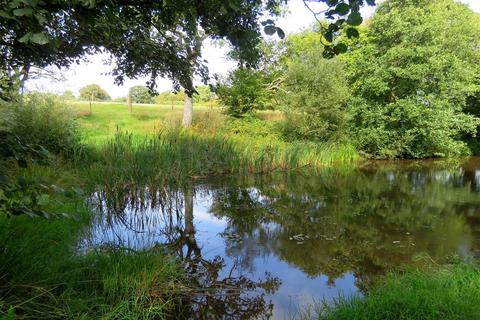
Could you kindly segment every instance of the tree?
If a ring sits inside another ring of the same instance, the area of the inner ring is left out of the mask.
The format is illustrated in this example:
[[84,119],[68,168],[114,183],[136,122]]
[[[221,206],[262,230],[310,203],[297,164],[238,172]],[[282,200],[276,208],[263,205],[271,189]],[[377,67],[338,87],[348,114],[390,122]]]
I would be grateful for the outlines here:
[[154,100],[148,88],[144,86],[139,85],[133,87],[129,89],[129,94],[131,98],[134,103],[154,103]]
[[215,95],[210,88],[211,87],[206,85],[196,86],[197,95],[194,96],[194,102],[199,102],[203,103],[208,102],[214,99],[215,99]]
[[261,110],[272,104],[272,92],[268,87],[268,82],[266,74],[262,71],[246,68],[239,68],[229,73],[228,78],[224,82],[219,84],[217,88],[217,94],[221,103],[226,109],[226,113],[236,117],[240,117],[255,110]]
[[108,93],[98,85],[96,84],[91,84],[84,87],[79,90],[80,95],[79,99],[85,101],[109,100],[111,99]]
[[64,100],[71,101],[76,99],[72,91],[68,90],[67,90],[63,92],[60,97]]
[[286,120],[284,124],[284,133],[291,138],[298,139],[321,140],[337,140],[345,135],[346,103],[350,94],[343,63],[337,58],[323,59],[324,48],[319,44],[320,40],[318,29],[316,25],[312,31],[308,31],[295,35],[289,36],[281,45],[282,55],[278,58],[279,66],[284,76],[281,86],[282,99],[285,105]]
[[479,119],[462,112],[468,98],[479,91],[479,72],[480,23],[478,18],[467,6],[451,0],[390,0],[380,4],[362,39],[355,45],[358,49],[343,57],[348,63],[349,77],[355,98],[349,102],[351,117],[350,125],[351,133],[360,149],[373,156],[390,158],[407,157],[415,158],[469,153],[468,149],[461,137],[474,135]]
[[[236,57],[242,65],[254,65],[259,56],[260,28],[258,20],[267,13],[274,16],[280,14],[280,7],[288,0],[237,0],[229,2],[218,0],[189,1],[183,0],[163,2],[151,1],[138,2],[129,0],[97,1],[80,0],[70,1],[60,0],[53,3],[38,1],[5,0],[0,11],[0,76],[7,79],[13,77],[23,81],[28,78],[31,66],[43,67],[51,65],[66,67],[89,53],[104,51],[111,54],[117,83],[123,83],[124,77],[150,76],[149,87],[154,89],[156,77],[162,76],[171,78],[177,91],[181,86],[188,92],[194,92],[191,69],[204,70],[205,62],[199,55],[192,60],[186,47],[179,44],[177,31],[181,31],[192,40],[200,29],[209,37],[216,39],[226,39],[231,45]],[[314,0],[327,4],[326,16],[330,19],[330,24],[321,30],[329,43],[323,43],[331,54],[342,53],[344,46],[333,44],[337,32],[345,23],[353,27],[363,22],[358,10],[365,4],[374,5],[375,0]],[[265,33],[284,37],[284,32],[270,19],[265,19],[262,23]],[[355,35],[359,32],[350,32],[346,32]],[[303,0],[307,6],[310,1]]]
[[254,63],[260,54],[256,48],[261,36],[258,20],[266,11],[274,15],[279,13],[279,6],[286,0],[238,0],[234,2],[227,2],[216,0],[192,1],[184,0],[163,2],[153,1],[138,2],[125,0],[103,1],[57,1],[53,4],[41,1],[6,0],[0,10],[0,69],[10,75],[23,80],[27,78],[31,65],[42,67],[53,65],[66,67],[88,53],[106,51],[112,55],[114,66],[113,73],[118,83],[122,83],[125,77],[150,76],[149,87],[154,88],[156,77],[163,76],[171,78],[176,88],[182,87],[189,91],[194,91],[191,75],[192,66],[197,70],[206,64],[199,56],[189,57],[188,51],[193,48],[185,46],[179,40],[179,32],[193,40],[200,29],[208,36],[217,39],[225,39],[229,41],[241,60],[247,63]]

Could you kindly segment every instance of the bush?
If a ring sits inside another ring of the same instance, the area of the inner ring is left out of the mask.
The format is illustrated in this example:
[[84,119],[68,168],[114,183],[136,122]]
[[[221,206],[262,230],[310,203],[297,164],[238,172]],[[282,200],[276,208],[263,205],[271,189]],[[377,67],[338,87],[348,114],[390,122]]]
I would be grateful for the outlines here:
[[297,56],[288,64],[285,79],[283,100],[286,106],[286,119],[284,129],[286,136],[291,138],[326,141],[339,140],[345,133],[345,122],[346,116],[345,103],[350,95],[342,62],[336,59],[327,60],[323,58],[319,47],[311,47],[306,51]]
[[240,117],[255,110],[269,109],[272,105],[272,92],[268,87],[268,78],[263,72],[246,68],[239,68],[229,74],[227,81],[220,84],[217,88],[217,94],[221,103],[225,108],[227,114],[236,117]]
[[468,155],[470,151],[466,143],[460,140],[460,133],[473,134],[480,123],[477,119],[453,109],[446,102],[432,99],[434,105],[425,106],[412,99],[403,99],[389,104],[372,103],[360,98],[351,100],[350,110],[352,117],[350,121],[350,134],[354,140],[358,149],[364,151],[370,156],[381,158],[422,158],[434,156],[438,157]]
[[175,93],[170,91],[166,91],[159,93],[154,99],[155,103],[158,104],[164,104],[169,105],[173,104],[178,105],[183,104],[184,100],[184,93],[185,92],[181,91]]
[[24,97],[12,102],[0,102],[0,108],[2,115],[0,122],[0,134],[3,146],[0,151],[0,160],[12,157],[23,162],[29,159],[39,159],[49,153],[66,156],[70,156],[80,149],[80,136],[72,114],[63,103],[54,94],[30,93]]
[[196,87],[196,92],[197,90],[198,94],[195,94],[193,98],[195,103],[204,103],[209,102],[215,99],[215,95],[211,90],[209,86],[202,85]]

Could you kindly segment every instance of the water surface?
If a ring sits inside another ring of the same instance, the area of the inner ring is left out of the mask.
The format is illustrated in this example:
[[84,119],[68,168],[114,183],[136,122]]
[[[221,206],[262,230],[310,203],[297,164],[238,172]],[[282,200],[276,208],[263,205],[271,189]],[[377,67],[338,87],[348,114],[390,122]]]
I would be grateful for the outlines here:
[[189,316],[196,318],[259,318],[290,319],[314,301],[330,301],[339,295],[365,294],[387,271],[414,265],[421,265],[432,259],[438,262],[446,262],[454,256],[464,259],[478,255],[480,240],[480,159],[474,158],[460,163],[447,163],[442,161],[402,162],[378,162],[354,168],[325,169],[320,172],[306,171],[242,177],[223,177],[195,183],[181,189],[161,188],[155,186],[131,188],[112,191],[98,190],[91,200],[103,213],[94,221],[83,244],[88,247],[112,246],[137,250],[145,250],[165,245],[183,260],[187,271],[198,276],[198,287],[206,289],[192,300],[196,303]]

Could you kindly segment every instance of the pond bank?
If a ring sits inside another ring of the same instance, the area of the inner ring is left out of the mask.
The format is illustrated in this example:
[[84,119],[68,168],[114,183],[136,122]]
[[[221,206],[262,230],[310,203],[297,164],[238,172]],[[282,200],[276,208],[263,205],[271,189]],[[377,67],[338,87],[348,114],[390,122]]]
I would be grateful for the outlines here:
[[[20,174],[47,178],[47,182],[66,189],[74,185],[83,185],[94,213],[80,199],[50,208],[52,212],[73,212],[80,219],[31,219],[24,216],[1,220],[0,238],[4,242],[2,280],[8,280],[1,290],[2,312],[15,305],[17,314],[32,318],[123,318],[144,319],[182,314],[187,318],[234,313],[240,319],[240,313],[251,318],[273,314],[274,319],[284,319],[290,314],[301,314],[302,305],[290,297],[295,295],[308,301],[324,297],[331,301],[340,294],[351,296],[374,293],[384,274],[406,266],[415,269],[429,265],[417,257],[426,254],[442,265],[456,254],[466,261],[480,248],[477,212],[480,188],[480,162],[473,158],[463,163],[436,162],[390,162],[340,168],[329,167],[319,171],[287,171],[260,175],[238,174],[194,181],[175,187],[156,183],[140,184],[102,184],[100,179],[85,184],[84,167],[77,171],[59,166],[30,168]],[[338,319],[333,310],[328,308],[330,319]],[[412,296],[425,294],[421,291],[412,291]],[[277,309],[290,304],[286,311]],[[450,291],[434,293],[450,295]],[[396,301],[394,296],[386,304]]]

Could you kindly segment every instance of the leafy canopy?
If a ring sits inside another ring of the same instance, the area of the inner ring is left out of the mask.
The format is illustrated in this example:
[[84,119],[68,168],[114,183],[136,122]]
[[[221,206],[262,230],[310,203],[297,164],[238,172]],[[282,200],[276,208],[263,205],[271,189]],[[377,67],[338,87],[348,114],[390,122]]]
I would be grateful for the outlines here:
[[226,113],[235,117],[240,117],[248,113],[258,110],[266,109],[271,104],[273,96],[273,92],[268,86],[269,81],[268,76],[263,70],[256,70],[249,68],[239,68],[229,73],[229,74],[225,81],[221,82],[217,87],[217,94],[221,103],[225,108]]
[[350,94],[343,63],[337,58],[325,59],[321,56],[325,49],[318,44],[318,32],[308,31],[300,34],[289,36],[284,43],[283,53],[280,59],[280,64],[283,70],[284,78],[281,91],[287,117],[284,128],[286,134],[292,138],[316,140],[336,140],[345,134],[346,104]]
[[105,1],[78,0],[38,1],[5,0],[0,10],[0,69],[6,70],[11,74],[27,74],[30,65],[42,67],[53,64],[64,68],[90,52],[106,51],[111,54],[114,65],[113,73],[118,83],[122,83],[125,77],[151,76],[150,87],[154,86],[155,79],[159,76],[169,77],[177,84],[191,91],[192,87],[190,69],[192,63],[198,67],[206,64],[199,56],[194,62],[188,61],[187,52],[190,48],[188,44],[180,43],[180,35],[193,39],[200,28],[208,36],[215,39],[227,39],[243,62],[254,63],[260,54],[256,48],[260,38],[260,28],[257,23],[259,18],[266,13],[277,14],[279,7],[286,0],[238,0],[232,1],[214,0],[192,1],[188,0],[166,1],[137,1],[123,0]]
[[[1,77],[27,77],[30,66],[44,67],[50,65],[66,67],[90,53],[105,51],[111,54],[116,82],[122,84],[125,77],[135,78],[142,76],[150,77],[149,87],[153,88],[157,77],[167,77],[173,80],[175,88],[182,87],[193,93],[192,67],[204,77],[207,71],[205,62],[200,55],[189,61],[189,53],[195,43],[184,43],[181,39],[194,39],[200,30],[212,39],[226,39],[231,45],[236,57],[242,65],[255,65],[260,55],[257,46],[260,42],[262,28],[268,34],[274,33],[283,38],[284,33],[272,19],[266,19],[267,15],[277,16],[287,0],[210,0],[194,1],[186,0],[164,1],[102,0],[58,0],[54,1],[32,0],[4,0],[0,9],[0,63]],[[343,45],[333,46],[333,38],[344,24],[355,26],[361,24],[360,7],[366,4],[373,5],[375,0],[315,0],[328,5],[326,13],[331,22],[324,31],[329,41],[325,44],[329,53],[343,53]],[[347,28],[348,35],[356,35],[359,33]]]
[[93,100],[110,100],[111,98],[109,94],[97,84],[91,84],[84,87],[79,90],[80,96],[80,100],[88,101]]
[[129,94],[132,99],[132,102],[137,103],[152,103],[155,101],[154,100],[149,89],[148,88],[144,86],[138,85],[139,86],[134,86],[129,90]]
[[426,157],[468,153],[467,146],[460,140],[466,135],[473,135],[479,120],[463,112],[468,98],[479,91],[480,57],[480,19],[467,6],[451,0],[389,0],[379,5],[378,10],[368,25],[364,37],[355,45],[359,47],[351,54],[343,57],[348,60],[351,84],[355,98],[350,102],[352,118],[351,124],[352,136],[356,137],[359,148],[373,155],[383,157]]

